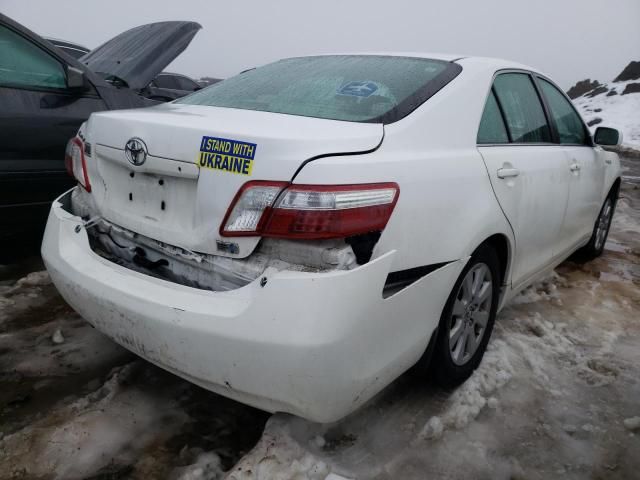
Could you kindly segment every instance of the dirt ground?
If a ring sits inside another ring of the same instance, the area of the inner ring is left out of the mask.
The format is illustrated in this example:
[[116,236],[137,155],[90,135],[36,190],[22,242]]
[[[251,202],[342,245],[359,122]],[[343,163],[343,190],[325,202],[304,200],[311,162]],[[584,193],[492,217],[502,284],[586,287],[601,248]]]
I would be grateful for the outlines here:
[[439,389],[410,372],[400,378],[359,411],[337,424],[318,425],[287,415],[270,415],[200,389],[131,355],[89,326],[58,295],[37,258],[0,269],[0,479],[147,479],[151,478],[194,479],[334,479],[343,478],[376,479],[470,478],[479,479],[621,479],[640,478],[640,181],[640,159],[627,159],[623,190],[604,255],[591,263],[564,262],[551,277],[520,294],[499,316],[490,347],[480,367],[466,384],[453,391]]

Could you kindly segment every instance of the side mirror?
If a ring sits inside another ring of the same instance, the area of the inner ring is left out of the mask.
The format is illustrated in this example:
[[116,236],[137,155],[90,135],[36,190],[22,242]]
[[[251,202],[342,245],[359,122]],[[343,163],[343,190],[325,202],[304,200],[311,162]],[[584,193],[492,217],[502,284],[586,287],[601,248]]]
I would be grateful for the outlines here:
[[608,146],[618,146],[622,144],[622,133],[616,129],[607,127],[598,127],[595,132],[594,138],[594,142],[599,145]]
[[86,88],[86,84],[84,72],[76,67],[68,66],[67,69],[67,73],[66,84],[69,89],[78,90],[83,90]]

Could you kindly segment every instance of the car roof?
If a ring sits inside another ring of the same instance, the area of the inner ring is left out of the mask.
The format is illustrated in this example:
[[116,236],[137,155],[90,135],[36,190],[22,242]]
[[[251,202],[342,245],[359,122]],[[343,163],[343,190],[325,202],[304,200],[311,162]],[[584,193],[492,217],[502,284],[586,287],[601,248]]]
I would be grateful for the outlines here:
[[473,67],[493,70],[512,69],[529,71],[543,75],[546,75],[541,71],[534,67],[514,61],[491,57],[471,56],[467,56],[455,61],[464,67]]
[[344,56],[389,56],[423,58],[453,62],[457,63],[463,66],[500,70],[501,69],[519,69],[544,74],[537,69],[527,65],[513,61],[499,58],[446,53],[408,51],[388,52],[377,52],[368,51],[364,52],[339,52],[304,55],[299,57],[310,56],[308,57],[331,56],[337,55]]

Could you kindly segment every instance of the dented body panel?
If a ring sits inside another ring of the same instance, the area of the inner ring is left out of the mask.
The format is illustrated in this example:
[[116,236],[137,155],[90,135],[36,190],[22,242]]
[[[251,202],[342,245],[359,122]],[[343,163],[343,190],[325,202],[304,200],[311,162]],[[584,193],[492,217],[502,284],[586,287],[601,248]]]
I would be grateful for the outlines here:
[[391,251],[364,265],[351,270],[315,272],[267,269],[260,278],[232,291],[214,292],[180,285],[133,271],[101,257],[92,251],[83,220],[64,209],[71,200],[63,196],[53,205],[43,243],[43,257],[48,271],[65,300],[86,319],[121,345],[159,366],[217,393],[268,411],[284,411],[322,422],[334,421],[354,410],[416,362],[424,351],[431,333],[435,328],[448,293],[467,259],[454,262],[428,275],[391,297],[383,299],[382,291],[396,252]]
[[[96,179],[93,190],[97,211],[103,217],[119,225],[155,239],[200,252],[238,258],[249,256],[260,240],[258,236],[232,238],[236,248],[229,250],[219,249],[219,242],[229,242],[219,234],[220,225],[231,202],[240,187],[248,180],[290,180],[305,160],[324,154],[367,151],[376,148],[383,139],[383,126],[232,109],[170,104],[164,104],[149,109],[109,112],[93,115],[86,126],[86,136],[95,146],[88,167],[90,176]],[[144,164],[132,167],[123,149],[131,137],[143,138],[148,148],[148,156]],[[251,162],[245,171],[238,161]],[[219,156],[217,165],[211,156]]]

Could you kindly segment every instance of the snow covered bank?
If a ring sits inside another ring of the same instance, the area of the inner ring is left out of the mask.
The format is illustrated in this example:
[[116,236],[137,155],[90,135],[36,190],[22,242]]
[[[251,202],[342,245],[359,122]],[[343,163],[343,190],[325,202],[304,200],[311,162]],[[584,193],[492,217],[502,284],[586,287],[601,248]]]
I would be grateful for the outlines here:
[[[640,152],[640,72],[640,66],[636,66],[636,62],[632,62],[614,81],[601,84],[597,81],[591,82],[583,81],[574,86],[572,91],[582,94],[573,100],[586,121],[593,133],[598,126],[607,126],[619,129],[623,134],[623,145],[636,150]],[[580,90],[575,87],[582,87]]]
[[[592,97],[580,97],[574,101],[593,133],[598,126],[607,126],[619,129],[623,134],[623,145],[640,150],[640,92],[632,94],[609,96],[605,93]],[[623,92],[628,84],[638,83],[637,81],[604,84],[609,91]]]

